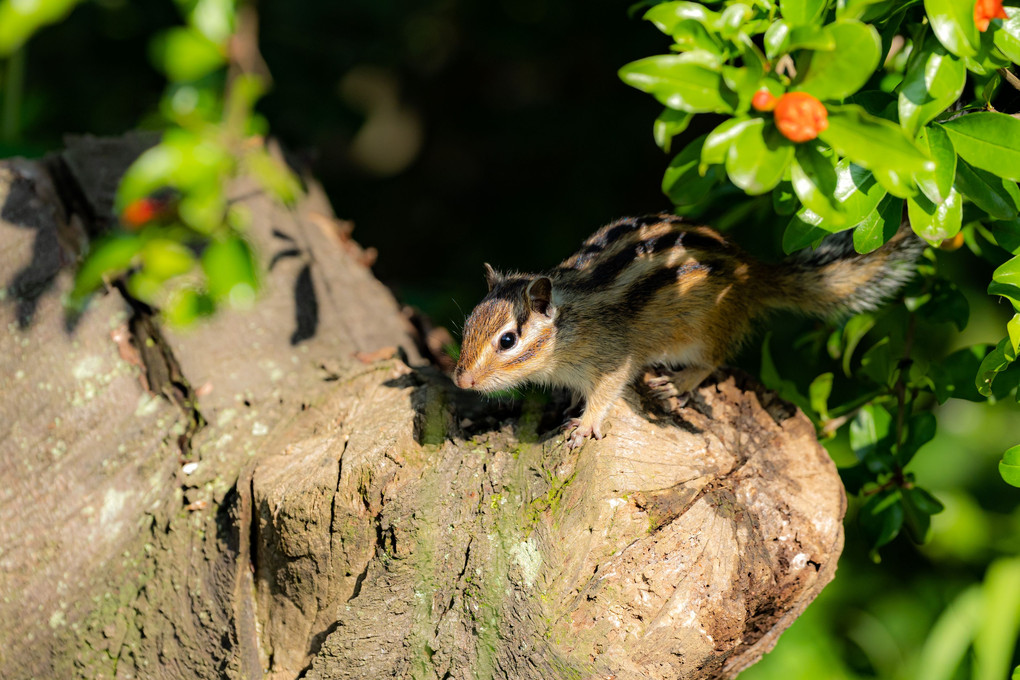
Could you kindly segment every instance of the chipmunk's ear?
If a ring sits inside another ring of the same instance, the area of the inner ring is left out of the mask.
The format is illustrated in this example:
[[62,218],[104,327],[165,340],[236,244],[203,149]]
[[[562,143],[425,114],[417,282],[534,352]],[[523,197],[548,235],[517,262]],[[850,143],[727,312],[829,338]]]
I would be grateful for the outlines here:
[[551,302],[551,280],[547,277],[544,276],[533,279],[528,285],[527,290],[527,295],[530,306],[537,312],[546,316],[551,316],[552,307]]
[[484,263],[485,277],[490,292],[497,283],[501,280],[501,277],[489,263]]

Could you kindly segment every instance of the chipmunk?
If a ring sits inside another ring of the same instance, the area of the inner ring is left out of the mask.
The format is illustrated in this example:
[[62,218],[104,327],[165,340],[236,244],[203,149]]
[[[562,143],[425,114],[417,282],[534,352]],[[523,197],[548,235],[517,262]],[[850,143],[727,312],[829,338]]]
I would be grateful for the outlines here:
[[567,388],[587,402],[581,417],[567,422],[568,448],[580,446],[589,436],[600,440],[603,420],[611,405],[642,369],[655,363],[684,367],[672,381],[681,395],[693,390],[736,350],[751,330],[752,321],[775,309],[790,309],[821,317],[835,317],[874,309],[909,279],[924,244],[903,227],[886,245],[864,256],[854,251],[850,230],[825,239],[817,249],[800,253],[776,265],[763,263],[747,255],[711,228],[687,224],[682,218],[667,214],[618,220],[600,229],[583,243],[581,250],[551,270],[540,274],[498,273],[488,264],[484,265],[489,292],[468,317],[454,377],[457,387],[490,392],[529,382]]

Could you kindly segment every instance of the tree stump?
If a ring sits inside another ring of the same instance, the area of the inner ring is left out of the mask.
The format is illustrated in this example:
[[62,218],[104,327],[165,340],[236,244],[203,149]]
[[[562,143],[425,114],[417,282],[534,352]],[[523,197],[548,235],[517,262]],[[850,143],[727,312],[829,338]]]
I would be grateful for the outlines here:
[[640,384],[613,408],[608,437],[568,452],[558,429],[563,404],[537,394],[510,408],[458,391],[429,361],[428,343],[366,267],[366,258],[314,185],[297,209],[285,211],[243,185],[236,189],[256,217],[250,236],[270,268],[261,302],[248,314],[225,313],[188,334],[171,330],[114,286],[68,331],[61,301],[86,240],[109,224],[111,191],[126,164],[150,140],[132,137],[118,140],[72,139],[67,152],[42,162],[0,162],[0,235],[6,335],[0,336],[0,467],[0,668],[4,677],[290,678],[723,678],[756,661],[833,576],[842,541],[845,499],[838,476],[805,417],[742,374],[718,373],[683,406],[657,403]]

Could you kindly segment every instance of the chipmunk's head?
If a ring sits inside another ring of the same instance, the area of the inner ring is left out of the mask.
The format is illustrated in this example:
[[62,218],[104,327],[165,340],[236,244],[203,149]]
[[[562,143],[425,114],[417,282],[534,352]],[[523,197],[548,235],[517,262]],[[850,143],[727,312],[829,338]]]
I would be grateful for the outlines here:
[[554,320],[557,311],[552,301],[552,283],[548,277],[524,275],[500,275],[486,263],[486,276],[489,286],[489,293],[475,308],[466,321],[460,355],[454,376],[458,387],[489,392],[514,386],[534,377],[550,365],[555,337]]

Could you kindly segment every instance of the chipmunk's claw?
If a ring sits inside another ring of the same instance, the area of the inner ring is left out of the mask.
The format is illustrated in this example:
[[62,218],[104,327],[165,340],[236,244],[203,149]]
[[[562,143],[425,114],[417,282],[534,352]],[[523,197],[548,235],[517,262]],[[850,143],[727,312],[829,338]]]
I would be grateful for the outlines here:
[[582,446],[589,437],[596,440],[600,440],[604,436],[598,426],[586,425],[582,425],[580,419],[576,418],[568,420],[564,431],[568,433],[566,444],[568,449],[574,449]]

